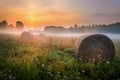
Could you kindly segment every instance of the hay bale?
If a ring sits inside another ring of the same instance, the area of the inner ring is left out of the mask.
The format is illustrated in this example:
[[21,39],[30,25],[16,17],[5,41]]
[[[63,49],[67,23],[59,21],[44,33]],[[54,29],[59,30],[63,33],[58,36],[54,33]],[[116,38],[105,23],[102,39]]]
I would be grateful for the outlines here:
[[75,52],[77,59],[81,59],[86,62],[87,61],[112,61],[114,59],[115,53],[115,48],[113,43],[111,39],[110,39],[106,36],[102,34],[94,34],[90,35],[85,35],[79,38],[75,43]]
[[40,33],[39,36],[43,38],[46,37],[45,33]]
[[33,37],[32,33],[28,32],[29,31],[25,31],[21,34],[21,38],[24,39],[32,39]]

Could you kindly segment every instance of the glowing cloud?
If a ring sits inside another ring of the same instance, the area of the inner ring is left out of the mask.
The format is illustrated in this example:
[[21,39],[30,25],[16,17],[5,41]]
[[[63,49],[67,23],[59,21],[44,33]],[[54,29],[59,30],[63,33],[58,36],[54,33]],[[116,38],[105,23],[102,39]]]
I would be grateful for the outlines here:
[[[0,11],[0,20],[4,20],[5,19],[9,22],[13,24],[15,21],[19,20],[23,21],[26,25],[27,26],[33,27],[38,26],[38,27],[40,26],[53,25],[57,25],[70,26],[74,24],[84,24],[101,23],[110,23],[116,21],[118,21],[120,18],[120,13],[119,9],[120,5],[120,1],[116,0],[80,0],[0,0],[0,9],[3,11]],[[96,17],[97,14],[101,14],[99,13],[105,14],[100,16]],[[110,15],[108,16],[104,16],[104,15]]]

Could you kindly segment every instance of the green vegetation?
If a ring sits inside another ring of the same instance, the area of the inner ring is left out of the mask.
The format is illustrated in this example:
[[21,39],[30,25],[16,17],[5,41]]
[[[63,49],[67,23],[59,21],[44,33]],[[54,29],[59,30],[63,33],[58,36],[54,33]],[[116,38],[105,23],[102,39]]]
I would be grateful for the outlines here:
[[50,38],[42,39],[38,38],[38,39],[29,40],[24,40],[17,36],[3,35],[1,33],[0,38],[0,80],[111,80],[109,79],[115,80],[119,80],[120,78],[120,49],[120,43],[118,40],[114,41],[116,46],[116,56],[114,61],[112,62],[101,62],[85,63],[81,61],[77,61],[74,56],[73,45],[73,38],[71,41],[70,39],[66,40],[62,39],[63,40],[57,39],[48,39]]

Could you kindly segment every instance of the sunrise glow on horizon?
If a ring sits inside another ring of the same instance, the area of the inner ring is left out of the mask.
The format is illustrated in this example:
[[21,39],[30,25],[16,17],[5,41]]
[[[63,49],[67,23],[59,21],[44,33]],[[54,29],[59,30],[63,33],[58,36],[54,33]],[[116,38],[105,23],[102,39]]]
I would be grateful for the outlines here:
[[118,0],[0,0],[0,10],[1,8],[0,15],[0,21],[5,20],[7,20],[9,23],[13,24],[18,20],[23,21],[26,26],[35,27],[51,25],[55,25],[68,26],[76,24],[106,24],[118,21],[120,20],[120,13],[119,9],[120,5],[120,1]]

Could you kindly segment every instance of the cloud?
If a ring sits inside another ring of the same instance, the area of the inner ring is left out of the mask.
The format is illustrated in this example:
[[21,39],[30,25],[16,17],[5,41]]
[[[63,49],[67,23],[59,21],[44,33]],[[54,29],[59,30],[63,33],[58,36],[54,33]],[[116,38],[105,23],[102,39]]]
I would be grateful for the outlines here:
[[29,25],[29,19],[30,19],[34,18],[38,23],[39,24],[41,22],[51,23],[55,23],[55,22],[60,24],[61,23],[65,24],[84,23],[102,23],[113,22],[120,19],[120,13],[119,9],[120,5],[120,1],[116,0],[0,0],[0,10],[1,8],[0,15],[0,20],[5,19],[12,21],[14,21],[18,19],[21,20],[26,21]]
[[106,12],[93,13],[95,14],[91,13],[93,14],[89,15],[88,19],[89,21],[88,20],[89,23],[98,24],[105,24],[115,22],[120,20],[120,12],[119,11],[117,12],[108,12],[110,13]]
[[11,8],[21,7],[25,5],[25,4],[23,0],[0,0],[0,5],[4,7]]
[[120,12],[112,12],[110,13],[96,13],[91,16],[91,17],[98,18],[116,18],[116,17],[120,18]]

